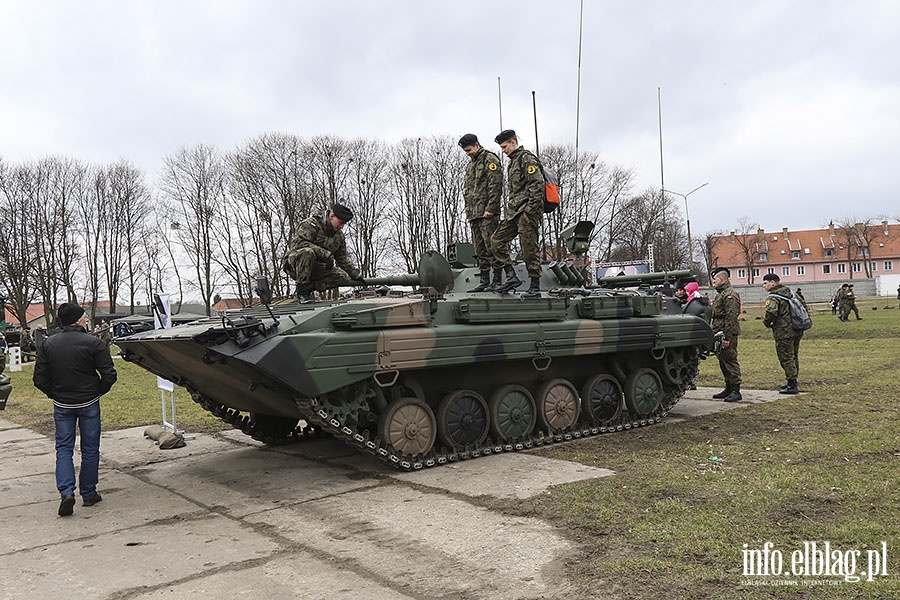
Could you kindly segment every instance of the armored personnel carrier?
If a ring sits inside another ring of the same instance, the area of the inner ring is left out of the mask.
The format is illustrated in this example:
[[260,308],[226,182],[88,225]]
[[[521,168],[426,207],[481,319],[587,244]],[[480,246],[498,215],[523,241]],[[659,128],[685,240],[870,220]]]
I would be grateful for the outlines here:
[[[373,293],[352,299],[301,304],[292,299],[272,302],[266,281],[257,283],[262,305],[168,329],[144,332],[116,340],[124,358],[187,389],[201,406],[253,437],[272,444],[325,432],[398,468],[410,470],[651,424],[664,417],[696,377],[699,360],[713,348],[713,334],[705,318],[683,314],[676,299],[649,289],[689,274],[685,271],[601,278],[589,286],[580,257],[586,249],[590,223],[579,223],[568,243],[577,258],[543,265],[541,298],[521,298],[518,293],[465,292],[479,281],[477,269],[468,266],[453,246],[446,259],[436,251],[424,255],[417,274],[368,279],[359,283],[412,287],[404,294]],[[527,281],[523,265],[516,266],[521,280]]]

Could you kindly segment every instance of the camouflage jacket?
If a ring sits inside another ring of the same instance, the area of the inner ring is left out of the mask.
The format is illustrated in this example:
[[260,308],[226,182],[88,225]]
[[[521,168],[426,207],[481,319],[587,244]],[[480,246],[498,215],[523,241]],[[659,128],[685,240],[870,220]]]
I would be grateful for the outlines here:
[[739,295],[730,284],[727,284],[720,289],[716,288],[718,293],[714,300],[712,305],[711,322],[711,326],[714,331],[723,331],[725,335],[725,339],[730,341],[735,339],[740,333],[740,328],[739,317],[741,309],[741,301]]
[[847,299],[847,292],[846,288],[840,288],[837,294],[838,304],[843,307],[848,304]]
[[[797,332],[793,329],[792,324],[790,306],[789,302],[771,298],[767,298],[765,304],[764,325],[768,328],[772,328],[773,339],[785,339],[792,338],[798,333],[802,334],[802,332]],[[785,285],[778,283],[769,290],[767,294],[788,298],[792,296],[791,290]]]
[[537,157],[529,151],[520,146],[509,155],[510,163],[508,168],[509,198],[506,219],[510,219],[527,210],[539,216],[543,215],[543,203],[545,191],[545,183]]
[[327,212],[321,217],[310,217],[300,222],[297,226],[290,244],[290,249],[311,248],[315,251],[316,260],[324,261],[329,258],[333,258],[337,266],[344,270],[352,280],[360,278],[360,272],[350,260],[346,247],[345,237],[342,231],[335,231],[327,220]]
[[491,151],[481,148],[470,161],[466,168],[464,195],[467,220],[471,221],[483,217],[485,211],[500,216],[503,179],[503,173],[499,157]]

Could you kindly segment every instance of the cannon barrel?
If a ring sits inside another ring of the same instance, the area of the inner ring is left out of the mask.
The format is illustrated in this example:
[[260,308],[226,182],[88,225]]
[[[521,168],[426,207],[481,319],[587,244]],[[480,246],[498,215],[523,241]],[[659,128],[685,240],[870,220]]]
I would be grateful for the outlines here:
[[667,282],[674,283],[677,279],[690,277],[694,274],[689,270],[678,270],[676,271],[663,271],[629,275],[611,276],[598,278],[594,287],[605,288],[616,288],[633,287],[643,285],[661,285]]
[[350,281],[350,285],[359,286],[376,286],[380,285],[397,286],[416,286],[420,285],[420,276],[416,273],[402,274],[374,277],[368,277]]

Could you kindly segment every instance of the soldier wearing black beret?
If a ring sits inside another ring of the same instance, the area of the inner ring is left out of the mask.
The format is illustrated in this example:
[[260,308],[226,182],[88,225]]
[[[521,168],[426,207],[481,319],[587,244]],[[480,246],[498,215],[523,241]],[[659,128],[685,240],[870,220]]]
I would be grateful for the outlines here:
[[535,155],[520,146],[514,130],[503,130],[494,139],[510,160],[507,172],[509,191],[508,204],[504,219],[491,239],[492,254],[501,262],[506,273],[506,283],[491,288],[496,291],[504,292],[517,288],[522,283],[515,273],[510,256],[510,242],[518,235],[531,286],[522,296],[539,298],[541,294],[539,285],[541,273],[539,239],[545,192],[545,182],[540,163]]
[[739,318],[741,309],[741,302],[740,297],[730,284],[730,271],[724,267],[718,267],[712,271],[712,284],[718,293],[713,301],[710,322],[714,332],[722,332],[721,348],[717,354],[719,365],[725,381],[725,388],[720,392],[712,396],[716,399],[721,399],[727,402],[736,402],[742,399],[742,395],[740,391],[741,379],[741,371],[738,359],[738,343],[740,332]]
[[296,281],[298,302],[308,303],[313,301],[312,295],[315,290],[322,291],[345,285],[360,278],[360,271],[352,262],[347,251],[345,238],[342,228],[354,217],[351,208],[337,202],[320,217],[312,216],[300,222],[296,228],[287,253],[282,262],[282,269]]
[[480,283],[469,292],[480,292],[488,290],[492,287],[490,277],[493,268],[495,282],[498,286],[502,278],[502,265],[493,254],[491,248],[491,237],[498,227],[500,216],[503,180],[503,172],[499,157],[494,153],[481,146],[476,135],[469,132],[460,138],[459,145],[467,156],[471,159],[467,165],[464,186],[464,197],[467,221],[469,223],[480,272]]

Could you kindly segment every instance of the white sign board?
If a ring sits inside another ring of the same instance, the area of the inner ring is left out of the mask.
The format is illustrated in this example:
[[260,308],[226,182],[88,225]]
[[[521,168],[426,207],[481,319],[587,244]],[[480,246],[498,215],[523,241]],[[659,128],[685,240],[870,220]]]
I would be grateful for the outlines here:
[[[169,298],[169,294],[158,294],[154,296],[153,307],[154,323],[155,329],[167,329],[171,328],[171,312]],[[158,376],[157,381],[158,388],[165,391],[174,392],[174,383]]]

